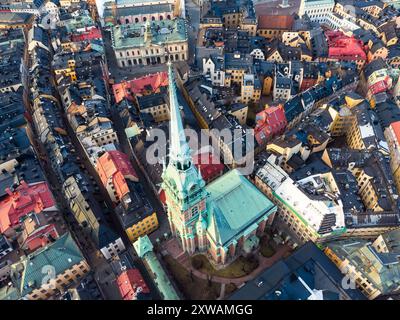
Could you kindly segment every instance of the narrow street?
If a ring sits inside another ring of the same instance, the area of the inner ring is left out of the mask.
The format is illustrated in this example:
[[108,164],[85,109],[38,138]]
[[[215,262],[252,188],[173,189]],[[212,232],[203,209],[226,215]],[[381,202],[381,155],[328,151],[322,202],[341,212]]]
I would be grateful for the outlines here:
[[189,55],[189,59],[188,61],[189,65],[193,65],[195,61],[196,50],[196,46],[199,29],[200,21],[200,7],[191,0],[186,0],[186,9],[187,13],[186,17],[188,21],[188,27]]

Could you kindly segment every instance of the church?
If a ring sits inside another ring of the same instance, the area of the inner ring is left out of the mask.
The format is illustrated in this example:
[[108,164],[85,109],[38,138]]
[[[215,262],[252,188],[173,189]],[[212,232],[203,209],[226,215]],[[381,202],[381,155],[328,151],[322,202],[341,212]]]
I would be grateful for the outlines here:
[[198,253],[206,254],[211,262],[217,266],[227,265],[240,255],[254,250],[259,245],[259,237],[263,232],[267,223],[271,223],[277,209],[275,205],[244,176],[236,168],[226,173],[207,185],[203,179],[200,172],[192,162],[191,150],[185,136],[177,97],[175,81],[171,63],[169,63],[168,77],[169,75],[170,126],[169,161],[162,174],[162,188],[165,192],[168,217],[172,235],[179,239],[182,249],[190,255]]

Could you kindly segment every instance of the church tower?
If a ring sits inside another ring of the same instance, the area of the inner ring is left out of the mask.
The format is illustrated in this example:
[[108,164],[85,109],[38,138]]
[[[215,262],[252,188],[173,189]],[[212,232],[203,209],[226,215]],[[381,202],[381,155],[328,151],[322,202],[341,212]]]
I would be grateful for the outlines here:
[[144,40],[146,44],[151,43],[152,39],[152,34],[150,20],[147,20],[145,25],[144,36]]
[[192,255],[197,250],[202,251],[206,249],[205,233],[207,225],[207,204],[206,206],[207,193],[205,189],[205,183],[192,161],[191,151],[187,142],[180,113],[180,109],[177,97],[175,80],[172,65],[169,61],[168,66],[169,87],[170,119],[169,162],[162,175],[163,180],[162,187],[165,192],[168,211],[168,218],[172,234],[178,238],[181,242],[182,249]]

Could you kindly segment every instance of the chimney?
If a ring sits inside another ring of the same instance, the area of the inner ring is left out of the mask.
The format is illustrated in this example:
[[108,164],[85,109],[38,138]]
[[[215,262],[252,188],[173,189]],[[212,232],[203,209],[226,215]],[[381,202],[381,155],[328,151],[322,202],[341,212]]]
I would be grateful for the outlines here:
[[26,180],[22,180],[21,179],[20,184],[23,188],[29,188],[28,184],[24,181]]
[[9,196],[13,196],[13,193],[9,187],[8,186],[5,190],[6,192]]

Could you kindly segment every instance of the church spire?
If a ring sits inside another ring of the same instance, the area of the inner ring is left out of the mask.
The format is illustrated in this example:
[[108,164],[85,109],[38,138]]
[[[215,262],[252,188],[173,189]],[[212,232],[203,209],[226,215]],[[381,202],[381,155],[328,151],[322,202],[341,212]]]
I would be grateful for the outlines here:
[[181,117],[179,104],[177,97],[175,80],[171,62],[168,62],[169,91],[170,113],[171,117],[170,122],[170,152],[169,150],[170,162],[180,170],[185,170],[191,166],[191,151],[187,142]]

